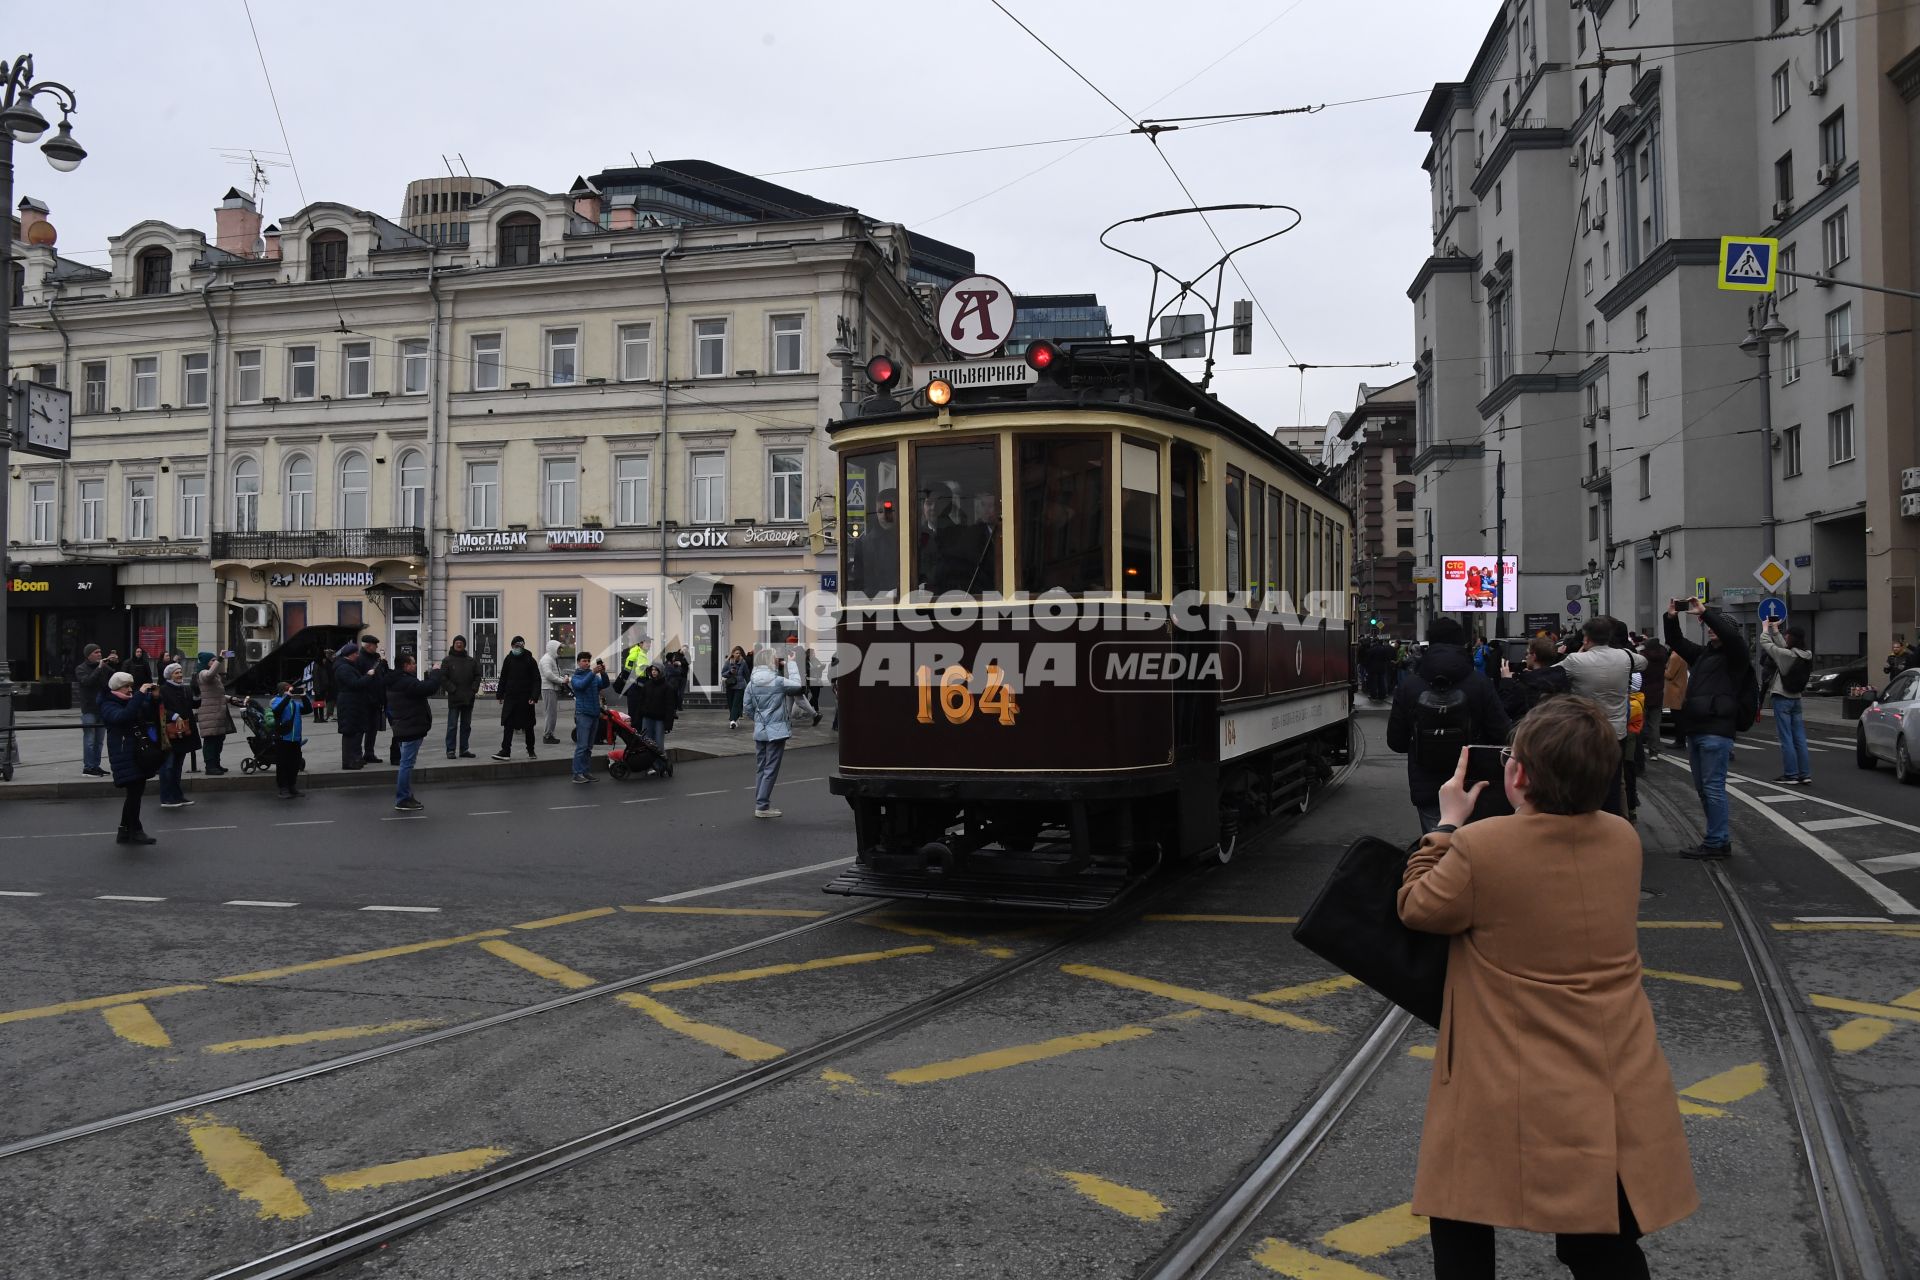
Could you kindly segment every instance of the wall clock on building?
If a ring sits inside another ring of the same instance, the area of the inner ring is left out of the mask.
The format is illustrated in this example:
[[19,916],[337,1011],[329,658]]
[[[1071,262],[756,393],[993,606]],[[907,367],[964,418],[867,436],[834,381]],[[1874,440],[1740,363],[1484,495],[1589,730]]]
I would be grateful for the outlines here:
[[70,458],[70,393],[57,388],[36,383],[25,382],[14,385],[13,418],[16,428],[15,448],[25,452],[63,460]]

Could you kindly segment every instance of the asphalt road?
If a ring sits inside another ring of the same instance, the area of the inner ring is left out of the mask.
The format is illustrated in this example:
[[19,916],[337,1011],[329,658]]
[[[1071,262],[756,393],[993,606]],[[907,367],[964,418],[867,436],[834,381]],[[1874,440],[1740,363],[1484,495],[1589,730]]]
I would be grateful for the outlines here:
[[[1136,1273],[1310,1101],[1380,1015],[1380,1001],[1292,943],[1287,928],[1356,834],[1411,835],[1401,762],[1379,750],[1380,718],[1365,716],[1374,752],[1315,812],[1154,906],[1153,915],[1047,961],[973,1000],[738,1103],[490,1201],[339,1270],[353,1276],[1116,1276]],[[829,751],[790,755],[773,823],[750,817],[750,760],[690,763],[666,784],[529,780],[506,786],[423,790],[424,816],[395,815],[383,789],[330,792],[294,804],[232,795],[149,818],[162,844],[137,851],[111,843],[113,816],[65,802],[0,804],[0,892],[0,922],[0,1037],[10,1085],[0,1143],[458,1023],[802,927],[855,904],[817,892],[852,849],[845,805],[826,792]],[[1068,925],[1045,917],[887,906],[665,980],[289,1086],[0,1160],[9,1273],[38,1276],[200,1276],[681,1096],[1044,946]],[[1816,754],[1812,793],[1737,782],[1734,883],[1763,918],[1825,1044],[1869,1172],[1896,1191],[1920,1180],[1920,930],[1882,895],[1920,897],[1920,873],[1869,864],[1920,847],[1920,793],[1861,773],[1838,751]],[[1687,1115],[1703,1212],[1648,1242],[1658,1272],[1718,1276],[1820,1274],[1820,1216],[1752,978],[1702,867],[1670,855],[1699,834],[1685,771],[1657,762],[1641,823],[1648,847],[1643,940],[1650,990]],[[1432,1036],[1415,1031],[1237,1253],[1233,1274],[1356,1279],[1428,1274],[1423,1224],[1406,1212]],[[1908,1251],[1920,1240],[1920,1209],[1901,1191],[1893,1204]],[[1516,1237],[1503,1248],[1544,1275],[1549,1244]],[[1740,773],[1772,777],[1777,760],[1743,750]]]

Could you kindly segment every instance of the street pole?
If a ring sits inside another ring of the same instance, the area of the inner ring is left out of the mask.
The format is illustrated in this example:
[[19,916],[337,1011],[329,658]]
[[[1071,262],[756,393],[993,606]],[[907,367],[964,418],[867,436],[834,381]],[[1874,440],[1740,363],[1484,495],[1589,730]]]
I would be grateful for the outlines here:
[[1761,427],[1763,483],[1761,488],[1762,510],[1761,518],[1764,556],[1772,558],[1776,551],[1773,478],[1770,373],[1770,341],[1762,341],[1759,353],[1759,369],[1762,428]]
[[1506,638],[1506,614],[1504,592],[1504,540],[1505,528],[1504,505],[1505,488],[1504,483],[1504,452],[1496,451],[1496,608],[1495,639]]

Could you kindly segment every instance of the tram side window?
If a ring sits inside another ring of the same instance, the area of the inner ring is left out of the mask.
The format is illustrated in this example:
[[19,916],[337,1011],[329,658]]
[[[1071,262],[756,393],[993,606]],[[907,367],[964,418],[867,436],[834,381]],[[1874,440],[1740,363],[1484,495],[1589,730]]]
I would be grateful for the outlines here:
[[1258,608],[1261,583],[1265,576],[1265,532],[1266,486],[1260,479],[1250,479],[1247,513],[1249,555],[1249,571],[1247,579],[1247,591],[1254,608]]
[[1334,617],[1342,619],[1347,617],[1348,583],[1345,579],[1349,574],[1345,553],[1345,527],[1335,523],[1333,527],[1333,545],[1332,562],[1333,578],[1336,588]]
[[1228,468],[1225,490],[1225,586],[1230,598],[1238,597],[1244,588],[1243,498],[1246,478],[1238,469]]
[[844,458],[841,503],[844,524],[843,585],[846,600],[896,601],[900,588],[900,528],[898,502],[899,472],[897,452],[892,445],[881,449],[848,455]]
[[1290,601],[1290,607],[1296,614],[1300,612],[1300,588],[1298,570],[1302,540],[1299,521],[1300,509],[1298,501],[1289,496],[1286,500],[1286,520],[1288,547],[1288,555],[1285,562],[1283,587]]
[[1122,590],[1129,595],[1159,596],[1161,590],[1160,559],[1160,514],[1159,451],[1154,447],[1123,440],[1121,467],[1122,502],[1121,527]]
[[1064,437],[1019,440],[1016,473],[1018,492],[1018,590],[1037,595],[1054,589],[1077,595],[1108,591],[1107,437]]
[[913,452],[914,521],[911,532],[914,561],[912,579],[915,589],[937,595],[954,592],[976,595],[998,593],[1001,529],[998,459],[994,440],[918,446]]
[[1268,493],[1267,516],[1267,541],[1266,574],[1263,585],[1264,592],[1269,601],[1263,607],[1271,608],[1278,607],[1270,601],[1280,587],[1282,556],[1282,522],[1283,509],[1282,496],[1278,488],[1270,488]]
[[1316,606],[1313,612],[1317,615],[1324,612],[1317,595],[1326,589],[1324,577],[1324,550],[1325,518],[1317,512],[1312,515],[1313,527],[1309,570],[1310,590]]

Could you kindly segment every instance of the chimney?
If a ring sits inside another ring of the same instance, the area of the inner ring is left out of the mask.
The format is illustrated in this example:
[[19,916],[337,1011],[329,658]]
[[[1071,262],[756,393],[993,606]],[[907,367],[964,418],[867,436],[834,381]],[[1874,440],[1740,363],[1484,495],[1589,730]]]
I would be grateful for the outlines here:
[[578,175],[568,194],[573,201],[573,209],[577,215],[597,225],[601,216],[602,202],[601,193],[582,177]]
[[616,231],[632,230],[638,226],[637,208],[637,197],[625,197],[616,202],[610,212],[609,229]]
[[42,240],[35,240],[32,233],[36,226],[48,224],[49,207],[43,202],[31,197],[23,197],[20,201],[18,207],[19,241],[30,244],[53,242],[46,232],[41,232]]
[[222,250],[239,256],[251,258],[258,254],[262,219],[251,197],[231,187],[216,210],[216,246]]
[[264,250],[263,255],[264,259],[277,260],[281,258],[281,231],[277,224],[271,224],[264,231]]

